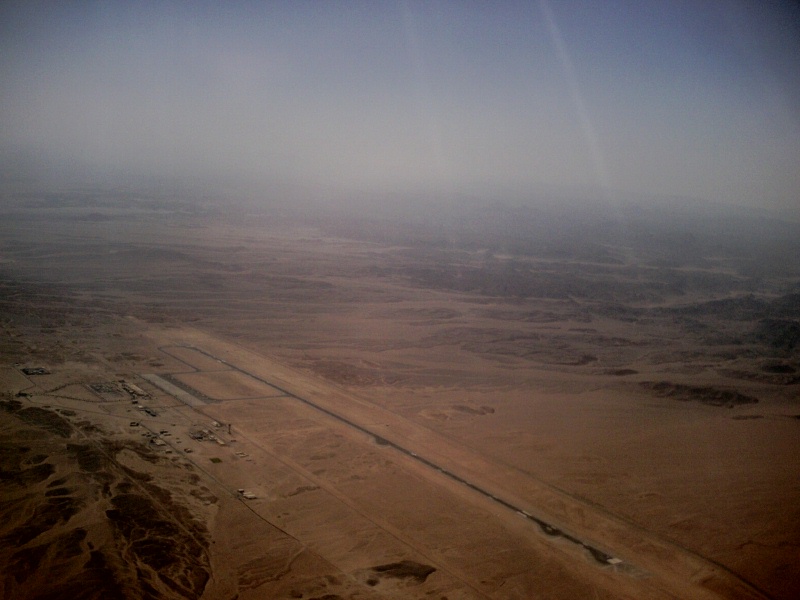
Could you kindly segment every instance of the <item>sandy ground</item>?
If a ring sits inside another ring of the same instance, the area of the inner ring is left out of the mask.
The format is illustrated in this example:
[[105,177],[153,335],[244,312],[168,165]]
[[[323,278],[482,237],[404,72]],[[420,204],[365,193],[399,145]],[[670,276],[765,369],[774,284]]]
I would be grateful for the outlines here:
[[[678,276],[691,283],[698,269],[606,266],[531,258],[515,264],[514,283],[529,272],[551,291],[571,280],[573,298],[498,294],[506,258],[473,252],[443,252],[333,236],[315,228],[258,227],[248,224],[185,219],[171,223],[68,225],[34,220],[7,231],[3,277],[0,435],[3,597],[348,598],[793,598],[800,592],[800,446],[796,348],[788,342],[797,309],[781,278],[763,279],[761,296],[742,293],[743,277],[728,263],[707,264],[697,284],[672,297],[655,282]],[[26,367],[45,367],[45,374],[24,374]],[[40,281],[24,277],[33,263]],[[580,285],[590,286],[592,298],[580,296]]]

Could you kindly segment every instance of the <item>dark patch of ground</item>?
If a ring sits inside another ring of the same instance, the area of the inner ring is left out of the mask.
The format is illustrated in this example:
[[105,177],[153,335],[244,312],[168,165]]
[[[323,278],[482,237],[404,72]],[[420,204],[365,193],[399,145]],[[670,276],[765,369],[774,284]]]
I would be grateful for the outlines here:
[[478,408],[474,408],[469,406],[461,405],[453,405],[452,408],[457,411],[463,413],[472,415],[481,416],[494,413],[495,409],[491,407],[487,406],[482,406]]
[[13,399],[0,401],[0,410],[13,414],[24,422],[44,429],[52,433],[61,437],[69,437],[72,433],[72,429],[69,423],[54,412],[49,410],[37,407],[28,407],[24,408],[21,401]]
[[293,491],[287,494],[287,497],[291,497],[305,492],[312,491],[319,489],[319,487],[314,485],[308,485],[304,486],[300,486]]
[[48,499],[37,506],[32,515],[28,517],[24,523],[14,528],[1,538],[2,543],[7,544],[12,547],[19,547],[29,542],[60,524],[65,523],[73,516],[78,513],[82,505],[82,501],[69,497],[48,498]]
[[94,447],[90,445],[68,444],[67,451],[70,457],[77,460],[79,466],[82,471],[92,473],[96,472],[103,468],[107,467],[109,462],[108,458],[102,453]]
[[745,395],[733,390],[722,389],[710,386],[695,386],[662,381],[660,382],[643,382],[639,385],[660,397],[672,398],[683,401],[693,401],[714,406],[722,406],[730,408],[739,405],[758,403],[758,399],[752,396]]
[[381,577],[387,577],[401,579],[412,579],[420,583],[424,582],[430,574],[436,571],[435,567],[408,560],[404,560],[399,562],[376,566],[370,569]]
[[625,376],[638,374],[638,371],[631,369],[617,369],[616,370],[612,370],[605,372],[609,375],[618,376]]
[[792,366],[788,364],[776,363],[770,363],[762,366],[761,370],[766,373],[779,374],[793,374],[797,372],[797,369]]
[[13,470],[0,470],[0,482],[6,482],[14,484],[21,487],[27,487],[43,481],[52,475],[55,471],[54,466],[48,463],[44,463],[27,469]]
[[794,320],[780,319],[763,319],[759,322],[756,332],[756,338],[767,345],[776,350],[791,353],[800,347],[800,322]]

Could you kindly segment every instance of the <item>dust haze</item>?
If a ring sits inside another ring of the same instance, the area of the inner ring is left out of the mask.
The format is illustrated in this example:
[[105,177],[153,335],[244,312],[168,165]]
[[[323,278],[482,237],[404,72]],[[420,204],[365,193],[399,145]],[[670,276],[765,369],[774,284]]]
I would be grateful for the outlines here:
[[800,597],[800,168],[799,14],[792,3],[721,2],[689,8],[680,3],[558,2],[471,4],[440,3],[3,3],[0,7],[0,573],[1,598],[306,599],[787,599]]

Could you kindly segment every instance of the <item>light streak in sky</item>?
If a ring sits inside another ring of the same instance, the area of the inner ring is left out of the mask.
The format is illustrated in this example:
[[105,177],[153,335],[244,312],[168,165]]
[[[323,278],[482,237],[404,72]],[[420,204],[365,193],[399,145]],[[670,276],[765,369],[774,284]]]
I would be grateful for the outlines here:
[[568,52],[554,14],[547,0],[540,0],[539,4],[546,22],[547,28],[571,95],[584,136],[586,140],[597,182],[607,200],[610,200],[611,181],[598,138],[596,130],[594,126],[576,75],[574,66]]

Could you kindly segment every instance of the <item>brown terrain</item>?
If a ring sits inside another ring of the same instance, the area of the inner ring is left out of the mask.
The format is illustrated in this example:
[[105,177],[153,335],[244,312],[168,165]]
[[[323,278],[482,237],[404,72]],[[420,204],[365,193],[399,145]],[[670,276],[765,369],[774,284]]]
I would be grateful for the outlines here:
[[414,217],[231,210],[132,195],[64,192],[6,197],[0,216],[0,574],[0,598],[258,598],[349,599],[390,598],[629,598],[799,598],[800,594],[800,227],[744,217],[667,219],[655,212],[626,210],[623,219],[499,207]]

